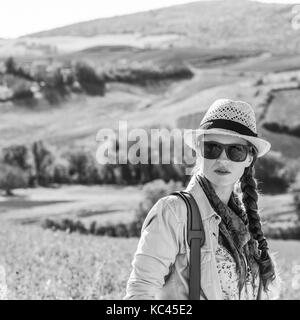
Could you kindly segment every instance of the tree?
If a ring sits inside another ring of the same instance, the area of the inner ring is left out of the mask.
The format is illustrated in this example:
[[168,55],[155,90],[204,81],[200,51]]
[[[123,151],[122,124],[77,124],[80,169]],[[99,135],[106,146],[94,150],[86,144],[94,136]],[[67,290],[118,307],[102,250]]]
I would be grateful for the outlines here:
[[87,94],[94,95],[99,95],[103,96],[105,92],[105,81],[101,77],[97,75],[94,69],[90,66],[86,64],[82,63],[77,63],[75,66],[75,72],[77,79],[80,84],[82,88]]
[[1,163],[0,166],[0,189],[5,190],[7,196],[12,196],[13,194],[12,190],[18,188],[22,188],[27,187],[28,183],[28,173],[20,168],[19,167],[3,163]]
[[14,61],[13,57],[9,57],[5,62],[6,73],[11,74],[15,74],[16,70],[17,70],[15,60]]
[[53,176],[54,165],[54,157],[50,151],[45,147],[42,141],[38,141],[33,143],[32,150],[35,167],[37,183],[44,186],[48,185],[51,181]]
[[22,169],[22,170],[26,170],[30,168],[30,163],[29,165],[28,156],[29,156],[27,147],[23,145],[12,145],[14,146],[7,147],[2,150],[3,160],[4,163],[16,166]]
[[73,181],[82,184],[90,184],[97,183],[101,181],[101,176],[100,169],[95,162],[94,158],[90,152],[82,149],[67,153],[67,157],[69,162],[69,166],[70,174],[73,175]]
[[33,80],[32,76],[21,67],[17,65],[13,57],[9,57],[5,62],[6,73],[9,74],[10,74],[26,79],[31,81]]
[[33,188],[34,184],[34,178],[33,169],[32,156],[29,152],[28,148],[26,146],[22,145],[13,145],[2,149],[2,159],[1,161],[5,164],[20,168],[22,171],[26,171],[28,175],[28,186]]

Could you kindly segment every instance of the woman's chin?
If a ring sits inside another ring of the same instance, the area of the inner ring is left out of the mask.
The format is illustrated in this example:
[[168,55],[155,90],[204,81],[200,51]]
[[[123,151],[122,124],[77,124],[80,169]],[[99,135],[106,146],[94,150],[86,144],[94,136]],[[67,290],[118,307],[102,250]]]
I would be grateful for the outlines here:
[[214,183],[220,185],[226,185],[234,183],[233,178],[231,175],[232,174],[224,175],[219,175],[215,173],[214,172],[211,176],[210,174],[210,180]]

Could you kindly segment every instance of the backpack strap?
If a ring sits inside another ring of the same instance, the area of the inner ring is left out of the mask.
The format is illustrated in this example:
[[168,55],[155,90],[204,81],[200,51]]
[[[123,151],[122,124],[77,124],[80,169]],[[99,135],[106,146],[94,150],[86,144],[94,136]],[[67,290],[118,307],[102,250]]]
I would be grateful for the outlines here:
[[199,300],[201,294],[205,300],[208,300],[206,296],[201,287],[201,248],[205,242],[205,234],[203,224],[200,213],[199,208],[192,194],[186,191],[176,191],[170,194],[175,195],[181,197],[185,203],[187,207],[187,237],[188,243],[190,247],[190,254],[189,277],[189,300]]

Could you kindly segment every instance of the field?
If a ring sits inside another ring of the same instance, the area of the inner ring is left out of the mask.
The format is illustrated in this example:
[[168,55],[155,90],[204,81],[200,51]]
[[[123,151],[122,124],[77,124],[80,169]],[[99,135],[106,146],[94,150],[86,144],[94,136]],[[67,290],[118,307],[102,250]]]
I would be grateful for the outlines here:
[[136,244],[136,239],[118,239],[103,237],[82,236],[82,235],[53,232],[49,230],[44,230],[37,226],[19,226],[2,223],[0,232],[1,246],[1,264],[5,266],[7,277],[7,285],[9,289],[8,298],[13,299],[118,299],[123,295],[126,279],[129,275],[129,263]]
[[[15,192],[17,196],[14,200],[0,197],[0,218],[1,222],[0,235],[0,264],[5,267],[7,275],[8,295],[9,299],[122,299],[131,268],[130,264],[138,242],[138,238],[115,238],[104,236],[83,235],[78,233],[70,233],[41,228],[40,224],[45,218],[50,217],[58,219],[65,217],[82,221],[86,223],[95,220],[100,223],[128,221],[133,218],[133,209],[142,198],[142,193],[140,187],[97,186],[93,187],[79,186],[66,186],[52,189],[38,188],[30,190],[26,189],[19,189]],[[278,252],[276,259],[284,285],[281,299],[300,299],[300,283],[298,284],[297,268],[300,264],[300,242],[290,241],[269,240],[270,252]],[[263,196],[259,204],[262,209],[262,216],[266,218],[286,213],[290,214],[293,209],[291,195]]]
[[[119,129],[119,120],[127,121],[128,132],[133,128],[197,128],[207,109],[216,99],[223,98],[246,101],[253,106],[257,119],[258,134],[272,143],[271,151],[278,151],[286,161],[300,159],[300,138],[286,134],[270,131],[263,127],[264,122],[292,125],[300,124],[298,101],[300,97],[300,39],[292,24],[292,5],[230,0],[222,0],[196,2],[126,15],[83,22],[14,39],[0,39],[0,109],[1,113],[0,148],[16,145],[31,148],[32,144],[40,139],[59,162],[62,152],[84,148],[94,155],[97,149],[96,135],[99,129]],[[9,299],[121,299],[124,295],[132,259],[138,243],[138,238],[116,238],[96,235],[103,225],[131,222],[135,217],[137,205],[143,200],[142,186],[85,185],[61,185],[49,188],[15,189],[13,198],[0,195],[0,265],[5,266]],[[283,282],[282,299],[300,299],[300,241],[269,240],[271,252],[277,252],[277,263]],[[283,226],[297,217],[292,193],[259,197],[259,206],[264,228],[272,219]],[[87,63],[94,71],[82,82],[72,66],[79,61]],[[57,102],[52,104],[46,94],[48,88],[55,96],[61,84],[69,94],[58,96]],[[101,77],[102,96],[92,95],[83,84],[96,88]],[[46,219],[50,228],[53,221],[66,227],[67,232],[44,228]],[[71,233],[70,224],[64,223],[67,219],[72,221],[82,233]],[[35,99],[19,94],[27,94],[35,90]],[[7,60],[11,56],[17,64],[12,68],[12,60]],[[299,73],[295,77],[289,71]]]
[[104,224],[109,221],[115,223],[122,221],[129,221],[133,219],[134,210],[138,203],[142,198],[141,187],[120,187],[107,185],[103,186],[63,186],[55,188],[15,189],[15,197],[11,200],[0,196],[0,217],[1,221],[9,221],[21,224],[40,224],[44,219],[49,218],[61,219],[66,218],[79,220],[84,223],[88,223],[94,221]]
[[[0,195],[0,221],[8,221],[20,224],[40,224],[45,218],[60,219],[67,218],[79,220],[88,223],[92,221],[96,221],[102,224],[109,222],[117,223],[122,220],[123,222],[133,220],[134,211],[138,204],[143,198],[142,186],[117,186],[113,185],[93,186],[75,185],[71,186],[63,185],[55,188],[53,188],[15,189],[14,191],[15,197],[5,197]],[[265,220],[283,215],[290,215],[295,213],[292,194],[280,194],[275,196],[269,195],[260,195],[258,202],[262,219]]]
[[[36,105],[28,106],[11,102],[0,103],[3,124],[0,129],[0,147],[15,144],[24,144],[28,146],[35,141],[42,140],[60,148],[87,147],[94,151],[97,146],[95,139],[98,130],[102,128],[118,129],[118,120],[127,120],[128,128],[164,126],[186,128],[194,128],[198,126],[208,106],[218,98],[227,98],[246,101],[252,104],[259,118],[261,112],[267,109],[266,117],[260,120],[264,122],[274,121],[279,123],[284,122],[287,109],[291,112],[297,111],[297,103],[299,90],[284,90],[273,94],[274,98],[268,106],[262,107],[268,93],[271,89],[269,84],[257,84],[262,78],[265,71],[276,71],[279,67],[284,70],[290,55],[270,56],[253,52],[215,49],[183,48],[153,49],[139,49],[125,46],[107,47],[97,47],[56,57],[57,61],[85,59],[99,69],[111,66],[123,66],[126,70],[140,65],[151,71],[161,68],[171,69],[181,65],[185,68],[190,68],[194,76],[188,79],[166,79],[162,81],[153,80],[145,86],[112,82],[107,83],[105,96],[101,97],[73,93],[65,101],[61,101],[58,105],[50,105],[42,99]],[[295,158],[300,157],[299,139],[261,129],[262,133],[272,143],[272,150],[279,151],[288,157]],[[294,69],[299,68],[297,59],[293,56]],[[264,69],[263,65],[267,65],[269,60],[269,67]],[[294,122],[298,122],[298,117],[294,117]],[[44,56],[40,59],[48,60]],[[283,78],[287,75],[283,72]]]
[[[286,91],[281,91],[274,93],[274,97],[272,102],[265,117],[264,122],[273,122],[290,127],[292,127],[300,124],[299,102],[300,94],[300,90],[284,90]],[[293,117],[289,116],[293,114]]]
[[[14,299],[121,299],[125,294],[126,283],[131,269],[130,264],[138,242],[138,238],[115,238],[79,235],[62,232],[53,232],[49,230],[43,230],[36,226],[18,226],[2,222],[0,232],[1,264],[5,266],[7,276],[8,298]],[[271,251],[278,251],[277,262],[280,268],[280,273],[284,284],[281,299],[300,299],[300,275],[296,273],[300,265],[300,242],[294,241],[269,241]]]

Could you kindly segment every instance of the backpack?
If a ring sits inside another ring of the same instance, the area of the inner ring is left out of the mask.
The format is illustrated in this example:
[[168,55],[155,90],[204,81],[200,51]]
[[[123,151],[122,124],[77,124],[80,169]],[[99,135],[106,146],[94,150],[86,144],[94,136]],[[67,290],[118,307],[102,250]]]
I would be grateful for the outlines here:
[[170,194],[175,195],[183,199],[187,207],[187,237],[188,243],[190,247],[190,254],[189,277],[189,300],[199,300],[200,294],[204,297],[205,300],[208,300],[206,296],[201,287],[201,248],[205,242],[205,233],[201,216],[198,206],[193,196],[189,192],[185,191],[176,191]]

